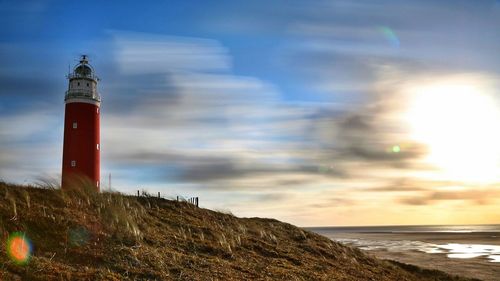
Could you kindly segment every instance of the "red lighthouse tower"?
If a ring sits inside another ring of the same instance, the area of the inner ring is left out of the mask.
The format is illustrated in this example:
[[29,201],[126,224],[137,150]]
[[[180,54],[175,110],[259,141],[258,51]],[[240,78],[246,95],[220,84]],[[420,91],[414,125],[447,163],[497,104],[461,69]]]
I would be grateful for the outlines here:
[[83,55],[79,63],[74,68],[72,73],[68,74],[69,85],[65,97],[64,143],[63,148],[62,177],[62,189],[67,188],[77,180],[80,182],[83,180],[92,185],[99,191],[100,179],[100,97],[97,91],[97,83],[99,80],[90,64],[86,55]]

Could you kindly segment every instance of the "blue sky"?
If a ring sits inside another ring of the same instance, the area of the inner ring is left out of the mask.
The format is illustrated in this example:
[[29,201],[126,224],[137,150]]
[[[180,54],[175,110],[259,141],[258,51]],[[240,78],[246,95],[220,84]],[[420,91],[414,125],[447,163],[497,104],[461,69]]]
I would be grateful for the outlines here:
[[84,1],[0,1],[0,153],[0,178],[8,182],[31,183],[43,178],[61,176],[63,97],[67,84],[65,76],[81,54],[88,54],[100,78],[99,91],[102,97],[102,181],[106,187],[108,173],[112,173],[114,189],[127,193],[142,189],[174,196],[199,196],[204,207],[231,211],[237,215],[273,217],[301,225],[340,225],[498,222],[499,172],[500,151],[490,147],[487,154],[477,149],[484,145],[495,146],[498,101],[500,34],[500,3],[495,1],[384,1],[182,1]]

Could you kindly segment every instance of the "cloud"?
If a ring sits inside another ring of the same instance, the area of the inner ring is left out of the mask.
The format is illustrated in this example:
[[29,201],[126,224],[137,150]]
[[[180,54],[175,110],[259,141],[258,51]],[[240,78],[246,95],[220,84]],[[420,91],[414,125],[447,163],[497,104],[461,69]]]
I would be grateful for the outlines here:
[[[172,179],[184,182],[207,182],[215,180],[244,178],[263,173],[271,177],[273,173],[292,173],[298,171],[309,172],[315,168],[307,168],[307,163],[294,167],[288,163],[286,157],[279,160],[264,160],[262,156],[264,152],[271,152],[267,158],[273,158],[272,154],[287,153],[276,147],[280,143],[277,138],[300,138],[300,130],[303,111],[279,106],[279,94],[274,86],[255,78],[232,75],[227,73],[218,73],[219,66],[226,65],[230,59],[225,55],[222,47],[210,40],[205,40],[165,37],[144,34],[131,36],[127,33],[116,33],[114,39],[120,42],[118,49],[119,62],[125,76],[131,76],[134,83],[145,84],[154,91],[145,91],[141,93],[126,93],[126,100],[132,105],[113,108],[108,114],[103,110],[103,126],[111,129],[103,133],[103,148],[108,147],[105,153],[106,158],[120,165],[144,165],[162,170],[174,169],[178,175]],[[173,53],[177,61],[163,61],[148,69],[157,80],[145,80],[142,69],[149,65],[152,58],[150,48],[158,48],[158,52]],[[108,96],[118,99],[122,95],[120,83],[112,83],[116,88],[108,87]],[[210,62],[190,59],[205,56],[210,58]],[[299,128],[295,129],[285,123],[296,121]],[[137,54],[129,62],[125,54]],[[293,135],[280,135],[284,130]],[[269,161],[282,162],[270,165]],[[159,78],[163,73],[164,79]]]
[[411,164],[412,161],[420,158],[427,153],[424,145],[415,142],[407,144],[404,149],[397,152],[392,151],[393,146],[406,141],[405,139],[391,138],[399,132],[393,130],[389,131],[384,125],[391,125],[380,120],[381,115],[387,113],[383,110],[382,112],[364,113],[365,114],[356,113],[347,116],[339,123],[339,132],[337,137],[343,145],[341,153],[345,158],[358,158],[368,162],[374,162],[377,164],[382,164],[387,163],[395,167],[405,167]]
[[19,110],[14,113],[5,113],[0,116],[0,177],[6,181],[23,182],[32,180],[41,175],[48,175],[52,173],[58,174],[60,170],[60,158],[54,155],[59,155],[62,145],[62,139],[58,139],[59,134],[47,134],[47,132],[61,132],[62,128],[62,119],[57,112],[47,109],[45,104],[41,103],[41,108],[32,107],[33,105],[28,106],[23,110]]
[[[51,99],[57,91],[57,83],[54,83],[49,79],[45,77],[41,76],[32,77],[28,76],[24,77],[6,74],[4,75],[0,75],[0,83],[2,84],[2,88],[0,91],[0,96],[5,96],[12,95],[12,93],[16,93],[17,96],[26,97],[33,97],[40,94],[36,89],[42,89],[47,90]],[[45,99],[48,97],[39,97]]]
[[337,198],[329,198],[322,200],[319,201],[322,203],[313,203],[308,205],[307,207],[314,209],[326,209],[340,207],[344,206],[348,206],[352,207],[356,205],[357,203],[356,201],[350,198],[345,198],[339,197]]
[[407,198],[402,198],[397,201],[399,203],[405,204],[408,205],[420,206],[424,205],[428,205],[431,203],[427,198],[417,197],[418,198],[412,197],[405,197]]
[[261,202],[267,202],[272,203],[281,202],[286,200],[291,199],[292,195],[285,193],[269,193],[265,194],[261,194],[254,197],[254,201]]
[[424,181],[417,179],[413,178],[409,179],[403,178],[405,179],[397,179],[385,184],[379,186],[364,188],[363,191],[370,192],[414,192],[427,191],[431,188],[435,188],[437,183],[437,186],[449,185],[449,182],[442,182]]
[[298,17],[289,24],[288,32],[297,39],[296,44],[290,44],[285,53],[285,64],[292,67],[301,74],[296,77],[304,80],[327,98],[343,99],[357,102],[365,100],[373,90],[374,83],[378,82],[390,67],[405,71],[409,77],[419,73],[475,72],[479,70],[491,72],[500,72],[498,65],[490,63],[490,58],[496,54],[498,36],[491,26],[499,25],[500,21],[492,2],[479,4],[470,2],[463,2],[459,4],[449,2],[385,1],[374,3],[370,1],[359,1],[354,4],[347,1],[322,2],[322,8],[302,7],[307,17]]
[[497,204],[500,197],[500,190],[495,186],[486,187],[466,186],[467,187],[456,190],[429,190],[413,197],[404,197],[397,199],[397,202],[404,204],[415,205],[427,205],[436,204],[440,202],[453,201],[461,201],[476,205],[486,205]]
[[[404,205],[422,206],[442,200],[421,195],[432,193],[438,186],[411,177],[401,182],[401,174],[435,170],[420,161],[427,153],[427,147],[408,139],[408,131],[393,114],[401,107],[403,96],[399,95],[399,88],[407,70],[396,67],[394,72],[371,76],[384,79],[367,83],[370,93],[360,102],[350,106],[329,104],[283,103],[282,95],[276,86],[256,78],[234,75],[226,62],[214,63],[212,67],[199,67],[191,61],[187,70],[158,64],[146,75],[142,70],[151,60],[141,46],[147,45],[147,33],[140,36],[141,44],[135,44],[136,36],[127,37],[126,33],[116,33],[127,52],[140,54],[130,63],[121,64],[121,74],[141,89],[123,94],[123,86],[112,81],[107,88],[109,99],[125,98],[124,106],[112,108],[103,118],[104,127],[109,128],[103,135],[103,153],[108,169],[121,176],[117,184],[133,181],[135,176],[128,176],[121,171],[137,170],[153,179],[151,183],[162,181],[174,185],[189,185],[205,197],[209,191],[229,192],[254,191],[258,190],[267,194],[270,187],[279,188],[282,201],[314,208],[327,208],[354,205],[357,193],[367,200],[378,197]],[[337,192],[338,196],[327,202],[311,203],[312,197],[303,202],[295,202],[288,196],[299,190],[315,189],[321,185],[327,195]],[[190,44],[200,44],[189,52],[176,54],[182,62],[184,56],[198,56],[195,52],[225,54],[215,50],[222,47],[212,42],[189,38]],[[169,52],[169,46],[176,50],[175,38],[152,36],[153,45],[161,46],[163,52]],[[349,181],[365,183],[351,188],[339,190],[338,186],[347,186]],[[389,193],[410,192],[416,195],[409,198]],[[230,58],[220,55],[211,58],[229,62]],[[401,149],[398,153],[391,150],[397,144]],[[250,197],[254,199],[262,205],[266,201]],[[138,70],[126,70],[136,65]],[[380,185],[381,180],[389,183]],[[184,44],[182,37],[179,44]]]
[[217,41],[209,39],[165,36],[156,34],[146,33],[138,33],[118,31],[110,31],[116,47],[115,55],[121,72],[125,74],[135,74],[166,73],[184,71],[220,71],[229,70],[231,66],[231,61],[227,50],[220,45]]

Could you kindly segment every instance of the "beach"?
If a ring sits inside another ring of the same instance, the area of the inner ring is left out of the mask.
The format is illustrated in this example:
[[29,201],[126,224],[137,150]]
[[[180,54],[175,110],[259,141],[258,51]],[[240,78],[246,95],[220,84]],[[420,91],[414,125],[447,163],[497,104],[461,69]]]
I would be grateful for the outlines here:
[[468,277],[477,278],[487,281],[500,280],[500,225],[477,225],[475,226],[394,226],[372,227],[327,227],[307,228],[310,230],[347,245],[355,246],[376,257],[411,264],[430,269],[437,269],[448,273]]

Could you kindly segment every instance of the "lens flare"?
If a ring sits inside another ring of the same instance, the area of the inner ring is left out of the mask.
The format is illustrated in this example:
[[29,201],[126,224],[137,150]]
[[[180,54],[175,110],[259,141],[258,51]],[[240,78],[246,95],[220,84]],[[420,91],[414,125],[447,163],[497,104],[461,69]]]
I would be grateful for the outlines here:
[[401,147],[398,145],[394,145],[392,148],[392,152],[395,153],[399,153],[401,151]]
[[379,31],[383,34],[386,39],[391,45],[392,47],[399,48],[400,44],[400,41],[395,32],[390,28],[386,26],[381,26],[380,28],[379,26]]
[[69,230],[69,238],[71,245],[76,246],[82,246],[88,243],[89,239],[89,233],[87,229],[83,227],[77,227],[77,228]]
[[7,241],[7,254],[12,261],[19,265],[24,265],[28,263],[30,259],[32,250],[32,246],[30,241],[26,237],[24,233],[20,232],[13,232],[9,237]]

